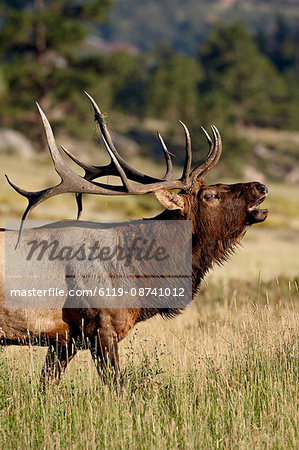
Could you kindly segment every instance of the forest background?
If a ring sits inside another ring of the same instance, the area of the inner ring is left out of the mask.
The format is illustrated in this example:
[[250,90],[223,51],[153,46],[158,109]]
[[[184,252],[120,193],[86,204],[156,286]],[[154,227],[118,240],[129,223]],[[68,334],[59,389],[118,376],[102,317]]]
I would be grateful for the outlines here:
[[92,138],[90,106],[83,96],[84,90],[94,96],[103,111],[108,113],[109,124],[120,134],[119,145],[123,152],[150,156],[151,150],[158,161],[161,151],[153,136],[155,130],[162,131],[165,138],[177,156],[176,163],[181,164],[183,157],[182,138],[178,120],[183,120],[191,130],[196,160],[206,147],[200,127],[215,123],[222,133],[225,146],[223,161],[231,172],[239,175],[244,172],[244,165],[253,166],[271,179],[298,181],[299,175],[296,170],[299,123],[299,50],[299,1],[251,1],[234,0],[202,1],[190,0],[183,2],[176,0],[159,2],[155,0],[136,1],[84,0],[10,0],[2,2],[0,9],[0,127],[17,130],[30,139],[36,151],[41,151],[44,143],[35,101],[39,102],[47,113],[56,134],[67,136],[82,154],[82,141]]

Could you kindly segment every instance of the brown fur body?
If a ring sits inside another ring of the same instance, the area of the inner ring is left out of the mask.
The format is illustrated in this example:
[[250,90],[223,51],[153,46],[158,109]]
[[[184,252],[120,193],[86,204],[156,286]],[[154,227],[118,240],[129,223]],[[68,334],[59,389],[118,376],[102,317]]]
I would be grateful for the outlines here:
[[[54,371],[58,379],[71,358],[83,344],[89,347],[93,358],[97,361],[99,370],[104,368],[109,360],[117,375],[118,369],[118,360],[117,345],[128,333],[135,324],[158,314],[164,317],[173,317],[180,313],[182,309],[148,309],[144,308],[102,309],[6,309],[4,303],[4,263],[5,234],[3,229],[0,234],[2,252],[0,261],[1,269],[0,287],[1,291],[0,324],[0,335],[5,343],[20,344],[34,338],[41,340],[44,345],[53,345],[58,350],[55,359],[53,352],[49,350],[43,374]],[[167,209],[154,219],[164,220],[192,220],[192,291],[194,296],[198,289],[203,278],[212,265],[226,260],[229,254],[240,241],[250,225],[265,220],[268,211],[255,208],[267,195],[267,188],[258,182],[228,185],[221,184],[209,186],[199,179],[188,193],[172,194],[170,198],[168,190],[159,200]]]

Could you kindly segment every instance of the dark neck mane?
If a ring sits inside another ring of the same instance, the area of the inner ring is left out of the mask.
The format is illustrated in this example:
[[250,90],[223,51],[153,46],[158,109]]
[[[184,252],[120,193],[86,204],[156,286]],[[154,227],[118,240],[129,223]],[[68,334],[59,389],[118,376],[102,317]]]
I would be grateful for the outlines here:
[[216,264],[220,265],[227,261],[229,257],[235,250],[236,246],[240,245],[240,240],[247,230],[236,230],[223,238],[221,235],[213,237],[209,236],[207,232],[199,233],[193,236],[192,255],[192,286],[193,296],[195,295],[204,277],[211,268]]
[[[248,229],[235,229],[228,233],[223,230],[215,230],[206,224],[200,223],[193,221],[192,263],[192,299],[197,292],[204,277],[214,264],[222,264],[228,260],[229,255],[233,253],[236,246],[240,244],[240,240]],[[156,310],[142,308],[142,316],[141,321],[158,314],[166,318],[171,318],[181,313],[183,309],[172,309],[168,308]],[[156,220],[186,220],[178,211],[170,211],[166,210],[154,218]]]

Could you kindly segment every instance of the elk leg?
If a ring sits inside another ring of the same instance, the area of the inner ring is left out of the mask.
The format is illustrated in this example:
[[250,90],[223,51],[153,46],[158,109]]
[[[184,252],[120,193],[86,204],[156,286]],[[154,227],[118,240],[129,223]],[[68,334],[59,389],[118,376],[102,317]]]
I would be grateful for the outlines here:
[[55,345],[50,345],[47,352],[46,359],[44,365],[42,369],[40,381],[42,386],[44,387],[46,381],[50,379],[54,379],[55,383],[58,385],[61,377],[66,369],[67,365],[76,354],[77,350],[72,342],[66,345],[59,344]]
[[117,341],[116,337],[111,335],[107,336],[99,335],[96,341],[96,345],[92,348],[90,348],[91,354],[94,361],[99,374],[101,376],[107,381],[109,374],[112,368],[113,373],[113,377],[115,381],[118,379],[119,373],[119,357],[118,352]]

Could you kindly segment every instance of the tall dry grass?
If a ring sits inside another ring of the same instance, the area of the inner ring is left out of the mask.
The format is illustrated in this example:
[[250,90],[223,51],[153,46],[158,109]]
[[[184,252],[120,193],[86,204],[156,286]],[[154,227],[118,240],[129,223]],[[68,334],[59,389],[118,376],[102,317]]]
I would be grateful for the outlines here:
[[[45,349],[36,347],[24,348],[3,348],[0,354],[0,446],[5,449],[34,448],[88,448],[142,448],[297,448],[298,363],[298,292],[299,260],[298,256],[299,200],[298,187],[272,184],[265,205],[271,212],[264,226],[257,226],[248,232],[242,249],[232,256],[228,264],[211,272],[194,302],[182,315],[173,320],[166,321],[156,318],[139,325],[120,346],[124,385],[116,387],[111,382],[105,385],[98,377],[88,352],[81,351],[70,364],[60,386],[49,385],[46,392],[40,392],[39,373],[45,357]],[[131,218],[154,215],[160,209],[150,196],[124,200],[90,197],[86,201],[85,220],[120,219],[113,213],[121,211],[122,217]],[[14,158],[1,157],[0,164],[16,183],[27,189],[38,189],[57,181],[53,170],[43,159],[39,163],[23,162],[21,171]],[[35,211],[32,218],[39,219],[73,218],[75,214],[75,202],[72,195],[50,200]],[[18,219],[26,203],[3,182],[0,197],[0,214],[3,226],[5,218]]]
[[98,377],[88,352],[83,350],[71,363],[60,386],[50,384],[45,393],[40,392],[39,373],[46,350],[32,347],[28,349],[12,347],[5,349],[0,355],[1,387],[0,402],[1,436],[2,448],[179,448],[296,448],[298,444],[296,425],[298,385],[298,285],[296,280],[279,279],[266,283],[235,280],[224,283],[209,283],[183,315],[171,321],[156,318],[138,326],[120,346],[124,383],[122,387],[113,385],[112,379],[106,386]]

